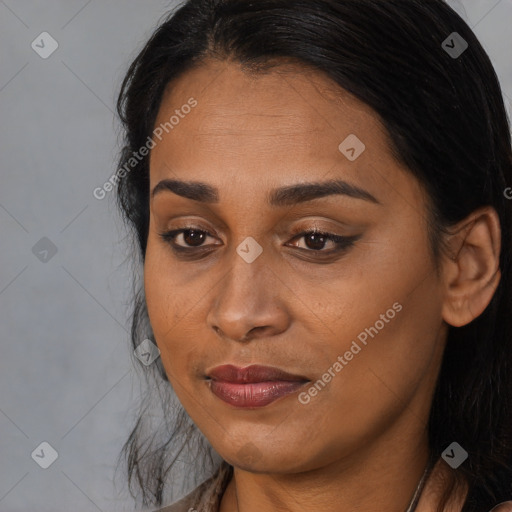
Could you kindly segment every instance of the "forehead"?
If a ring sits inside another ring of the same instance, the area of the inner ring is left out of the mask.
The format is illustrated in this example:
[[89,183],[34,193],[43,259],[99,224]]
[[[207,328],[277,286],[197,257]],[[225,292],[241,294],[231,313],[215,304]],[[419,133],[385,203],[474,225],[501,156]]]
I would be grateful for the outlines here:
[[[218,186],[243,177],[245,182],[261,182],[262,177],[273,182],[283,184],[302,178],[338,177],[341,170],[346,178],[357,178],[359,183],[369,183],[378,178],[370,169],[375,165],[397,165],[391,154],[386,133],[378,116],[372,109],[316,70],[291,64],[280,66],[262,74],[248,74],[236,62],[207,61],[204,65],[186,72],[166,88],[154,127],[163,125],[178,114],[179,122],[166,131],[151,153],[151,183],[173,174],[177,177],[216,182]],[[356,161],[349,161],[339,150],[340,143],[355,135],[365,146],[365,150]],[[194,108],[181,110],[192,98],[198,103]]]

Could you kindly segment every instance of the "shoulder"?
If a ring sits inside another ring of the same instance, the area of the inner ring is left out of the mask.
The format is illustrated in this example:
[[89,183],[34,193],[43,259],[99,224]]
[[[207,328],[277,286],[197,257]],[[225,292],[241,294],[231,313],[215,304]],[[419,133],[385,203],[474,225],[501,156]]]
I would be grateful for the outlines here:
[[153,511],[156,512],[217,512],[220,505],[220,500],[232,475],[232,467],[225,463],[223,463],[214,475],[205,481],[179,501],[169,506]]
[[205,482],[199,486],[183,498],[171,505],[161,509],[155,510],[154,512],[194,512],[193,504],[197,502],[200,498],[204,491],[208,482]]
[[512,512],[512,501],[506,501],[508,502],[504,502],[498,505],[491,510],[491,512]]

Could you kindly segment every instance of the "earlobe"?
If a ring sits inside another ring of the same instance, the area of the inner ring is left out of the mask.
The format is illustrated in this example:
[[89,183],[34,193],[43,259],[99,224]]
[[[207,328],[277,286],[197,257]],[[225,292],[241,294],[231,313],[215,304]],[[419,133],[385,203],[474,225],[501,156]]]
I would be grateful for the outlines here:
[[498,286],[501,276],[499,265],[501,246],[501,231],[498,213],[491,207],[484,207],[473,212],[470,216],[453,228],[448,240],[449,254],[444,257],[443,266],[444,303],[442,311],[443,319],[450,325],[459,327],[467,324],[482,314],[490,302]]

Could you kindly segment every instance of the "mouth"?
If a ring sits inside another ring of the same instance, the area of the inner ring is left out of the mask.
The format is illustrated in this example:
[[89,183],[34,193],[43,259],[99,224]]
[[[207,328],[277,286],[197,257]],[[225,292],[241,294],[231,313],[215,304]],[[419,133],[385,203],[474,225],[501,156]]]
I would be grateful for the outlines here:
[[216,397],[233,406],[241,408],[255,408],[265,406],[281,398],[297,391],[310,381],[307,377],[286,372],[278,368],[256,365],[241,368],[231,365],[224,365],[213,368],[206,376],[210,389]]

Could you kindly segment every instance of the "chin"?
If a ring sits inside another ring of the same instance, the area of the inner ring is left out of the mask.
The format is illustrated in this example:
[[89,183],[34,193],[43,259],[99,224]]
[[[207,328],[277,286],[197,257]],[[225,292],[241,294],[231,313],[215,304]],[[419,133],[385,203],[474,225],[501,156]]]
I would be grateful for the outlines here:
[[276,474],[298,473],[313,468],[308,466],[307,462],[297,458],[297,453],[301,451],[288,445],[287,451],[273,450],[269,443],[266,444],[262,443],[263,448],[260,448],[252,442],[247,442],[240,447],[237,451],[222,455],[222,458],[229,464],[239,469],[253,473]]

